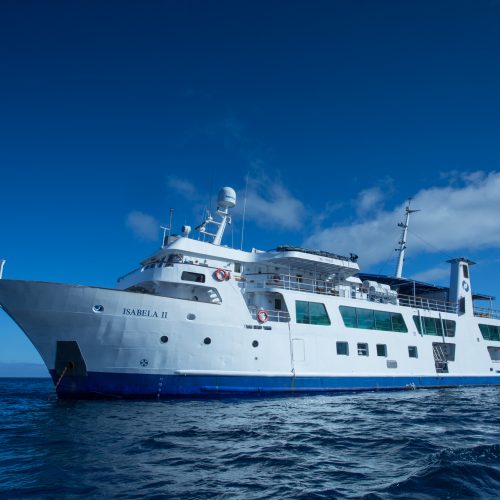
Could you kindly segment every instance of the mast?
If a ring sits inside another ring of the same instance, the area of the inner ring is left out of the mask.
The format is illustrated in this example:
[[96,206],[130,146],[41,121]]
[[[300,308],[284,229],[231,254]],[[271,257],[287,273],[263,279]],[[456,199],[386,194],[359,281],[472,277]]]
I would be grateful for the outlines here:
[[405,222],[398,223],[398,227],[402,228],[401,238],[399,242],[399,248],[394,249],[399,253],[396,268],[395,277],[402,278],[402,273],[405,254],[407,237],[408,228],[409,226],[410,214],[421,210],[411,210],[410,207],[412,199],[408,198],[408,203],[405,209],[406,219],[405,217]]

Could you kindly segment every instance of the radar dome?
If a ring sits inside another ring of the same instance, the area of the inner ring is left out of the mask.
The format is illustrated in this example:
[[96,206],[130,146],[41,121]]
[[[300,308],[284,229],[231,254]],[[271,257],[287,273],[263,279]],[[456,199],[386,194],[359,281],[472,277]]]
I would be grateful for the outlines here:
[[235,190],[230,187],[224,187],[219,190],[218,197],[218,206],[222,208],[233,208],[236,204],[236,194]]

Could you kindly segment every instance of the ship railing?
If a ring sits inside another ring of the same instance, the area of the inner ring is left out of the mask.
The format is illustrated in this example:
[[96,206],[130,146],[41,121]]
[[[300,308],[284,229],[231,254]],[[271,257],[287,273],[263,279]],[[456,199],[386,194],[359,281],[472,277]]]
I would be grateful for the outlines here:
[[495,319],[500,319],[500,310],[489,308],[483,308],[474,306],[474,316]]
[[249,306],[249,309],[253,320],[258,320],[257,315],[260,310],[264,310],[267,315],[267,321],[278,322],[290,322],[290,315],[287,311],[277,310],[271,310],[263,308],[258,308],[254,306]]
[[411,296],[400,294],[398,294],[398,303],[402,306],[436,311],[443,312],[453,313],[457,313],[458,309],[458,304],[455,302],[451,302],[417,296]]
[[[273,288],[282,288],[288,290],[331,295],[339,295],[339,290],[337,289],[339,282],[337,281],[311,278],[307,278],[297,275],[270,273],[246,275],[245,278],[248,286],[252,288],[262,289]],[[351,295],[346,292],[345,295],[346,297]]]
[[378,295],[380,294],[371,294],[359,285],[347,285],[338,281],[302,277],[298,275],[271,273],[262,273],[260,274],[245,275],[245,280],[249,288],[258,289],[281,288],[287,290],[299,291],[309,293],[338,296],[345,298],[350,298],[372,302],[392,304],[401,306],[441,312],[453,313],[457,313],[459,305],[455,302],[451,302],[418,296],[398,294]]

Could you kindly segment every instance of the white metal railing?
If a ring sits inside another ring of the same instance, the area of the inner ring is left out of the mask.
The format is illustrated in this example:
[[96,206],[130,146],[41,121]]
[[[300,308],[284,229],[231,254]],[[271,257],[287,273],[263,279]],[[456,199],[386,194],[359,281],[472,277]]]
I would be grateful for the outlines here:
[[500,319],[500,310],[490,308],[486,308],[474,307],[474,315],[478,317],[482,317],[496,319]]
[[258,289],[281,288],[287,290],[299,291],[309,293],[337,296],[371,302],[385,303],[420,309],[452,313],[457,313],[458,309],[458,303],[409,295],[398,294],[397,297],[391,296],[384,297],[379,295],[370,295],[366,289],[362,288],[358,285],[342,285],[339,281],[310,278],[305,278],[295,275],[278,274],[268,273],[246,275],[245,280],[249,289]]
[[430,310],[442,312],[457,313],[458,309],[458,304],[455,302],[450,302],[416,296],[410,296],[406,295],[398,294],[398,301],[399,305],[409,307]]
[[[268,321],[279,322],[290,322],[290,314],[286,311],[264,309],[268,317]],[[249,308],[251,315],[254,320],[257,320],[257,315],[260,309],[254,306],[249,306]]]
[[339,295],[338,285],[339,287],[339,281],[317,279],[313,278],[306,278],[299,276],[293,275],[266,273],[266,274],[245,275],[247,286],[263,289],[270,288],[282,288],[287,290],[291,290],[322,294]]

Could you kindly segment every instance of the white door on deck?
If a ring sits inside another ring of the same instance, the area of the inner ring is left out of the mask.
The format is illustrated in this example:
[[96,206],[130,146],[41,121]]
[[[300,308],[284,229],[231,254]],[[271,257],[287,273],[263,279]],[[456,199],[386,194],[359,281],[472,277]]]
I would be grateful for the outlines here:
[[304,362],[305,360],[305,348],[304,339],[294,338],[292,340],[292,351],[293,359],[294,363],[300,362]]

